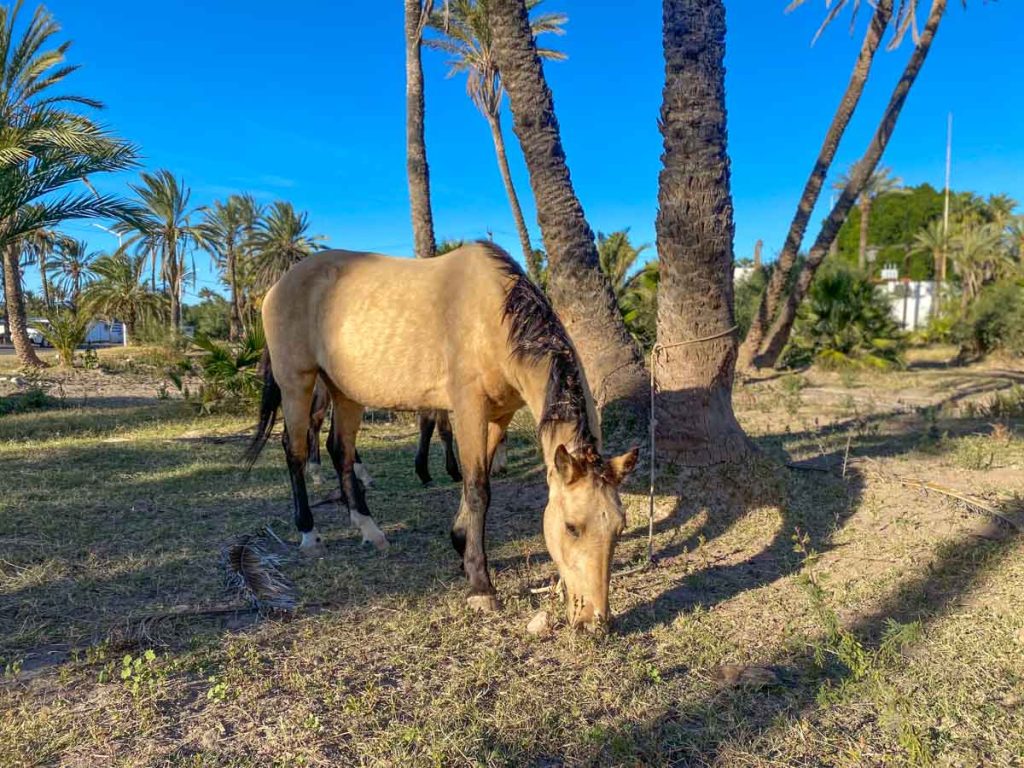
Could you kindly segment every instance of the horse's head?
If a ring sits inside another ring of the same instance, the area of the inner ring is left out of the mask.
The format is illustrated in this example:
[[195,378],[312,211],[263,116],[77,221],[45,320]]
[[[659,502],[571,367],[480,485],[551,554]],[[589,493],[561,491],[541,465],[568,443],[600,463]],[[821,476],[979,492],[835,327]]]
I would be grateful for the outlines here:
[[615,543],[626,523],[617,487],[635,467],[638,453],[637,449],[604,462],[592,448],[573,454],[563,445],[558,445],[549,473],[549,498],[544,517],[544,533],[548,549],[558,568],[566,590],[568,620],[570,624],[600,630],[607,628],[610,618],[608,597],[611,565]]

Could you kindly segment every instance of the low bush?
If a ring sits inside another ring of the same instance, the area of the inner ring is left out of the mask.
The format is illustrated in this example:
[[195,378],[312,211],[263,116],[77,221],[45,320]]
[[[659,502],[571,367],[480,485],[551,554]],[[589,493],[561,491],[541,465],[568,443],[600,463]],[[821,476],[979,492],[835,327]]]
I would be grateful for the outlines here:
[[785,354],[784,363],[792,367],[816,363],[827,369],[862,368],[884,370],[904,366],[903,353],[906,347],[906,339],[892,315],[889,299],[859,271],[841,264],[829,264],[817,276],[812,284],[807,298],[800,308],[792,340]]
[[955,340],[961,345],[961,356],[975,356],[1000,351],[1017,356],[1024,355],[1024,286],[1013,280],[1002,280],[984,288],[954,331]]

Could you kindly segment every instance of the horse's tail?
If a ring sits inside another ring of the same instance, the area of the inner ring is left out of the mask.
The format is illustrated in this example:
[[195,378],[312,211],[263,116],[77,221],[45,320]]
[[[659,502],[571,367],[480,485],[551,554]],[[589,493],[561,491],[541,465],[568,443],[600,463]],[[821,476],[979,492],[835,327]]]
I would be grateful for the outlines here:
[[281,390],[274,377],[272,369],[269,348],[264,347],[261,364],[263,379],[263,383],[258,424],[257,429],[245,453],[245,462],[247,471],[252,467],[269,438],[275,425],[277,412],[282,400]]

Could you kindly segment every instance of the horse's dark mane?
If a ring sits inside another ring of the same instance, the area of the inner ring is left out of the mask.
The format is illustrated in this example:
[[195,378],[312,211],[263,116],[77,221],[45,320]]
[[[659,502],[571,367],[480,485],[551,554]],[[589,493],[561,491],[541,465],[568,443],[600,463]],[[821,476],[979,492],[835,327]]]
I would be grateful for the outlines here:
[[481,245],[513,281],[506,296],[503,309],[504,318],[510,320],[512,356],[520,362],[536,364],[549,360],[550,366],[543,410],[539,417],[538,432],[544,432],[559,422],[573,425],[575,442],[581,446],[594,447],[596,441],[590,427],[585,387],[578,359],[565,328],[553,309],[551,303],[538,286],[524,274],[522,269],[509,254],[489,241],[479,241]]

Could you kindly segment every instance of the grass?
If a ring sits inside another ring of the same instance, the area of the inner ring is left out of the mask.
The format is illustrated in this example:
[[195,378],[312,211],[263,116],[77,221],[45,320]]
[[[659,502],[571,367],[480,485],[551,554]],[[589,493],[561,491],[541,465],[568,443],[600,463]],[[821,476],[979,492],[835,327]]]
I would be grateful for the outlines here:
[[[259,620],[230,601],[217,560],[221,543],[266,525],[294,542],[286,477],[278,448],[272,444],[248,477],[239,470],[239,456],[251,419],[227,414],[200,417],[181,400],[69,401],[0,416],[0,663],[0,765],[178,765],[182,766],[457,765],[1017,765],[1024,761],[1024,619],[1024,544],[1014,530],[936,497],[905,490],[891,477],[906,474],[956,485],[1013,513],[1014,494],[1024,494],[1022,423],[1015,415],[1002,418],[1002,427],[943,404],[967,385],[980,403],[1004,384],[980,370],[954,379],[922,371],[861,375],[851,390],[834,374],[808,372],[795,381],[751,383],[735,394],[741,420],[765,453],[754,465],[695,474],[663,467],[656,528],[657,568],[613,580],[617,632],[599,639],[565,629],[538,640],[524,629],[539,608],[562,614],[555,597],[529,591],[555,576],[539,529],[545,491],[527,418],[516,419],[508,476],[494,482],[488,553],[504,608],[495,615],[475,616],[464,605],[465,585],[446,535],[459,490],[443,478],[440,446],[434,445],[435,488],[422,489],[412,471],[416,427],[408,418],[367,424],[359,448],[377,482],[368,499],[393,547],[385,558],[368,549],[329,505],[314,510],[331,547],[323,560],[286,564],[303,603],[295,617]],[[639,478],[625,495],[629,525],[615,557],[620,567],[639,560],[646,547],[646,498]],[[784,470],[781,461],[807,462],[831,471]]]

